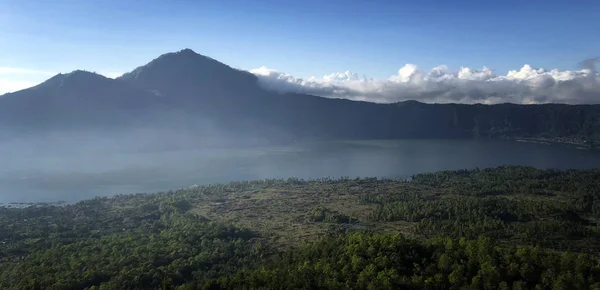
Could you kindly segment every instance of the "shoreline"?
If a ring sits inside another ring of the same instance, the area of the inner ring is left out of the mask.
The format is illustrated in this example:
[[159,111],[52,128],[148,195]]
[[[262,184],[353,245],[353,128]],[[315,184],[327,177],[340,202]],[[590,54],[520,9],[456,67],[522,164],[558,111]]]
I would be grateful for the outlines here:
[[551,145],[555,144],[556,145],[562,145],[570,147],[574,147],[576,149],[586,149],[590,150],[599,149],[599,147],[593,143],[586,142],[585,140],[578,140],[574,138],[558,137],[554,138],[538,137],[517,137],[513,138],[510,138],[518,142],[531,143],[538,144]]

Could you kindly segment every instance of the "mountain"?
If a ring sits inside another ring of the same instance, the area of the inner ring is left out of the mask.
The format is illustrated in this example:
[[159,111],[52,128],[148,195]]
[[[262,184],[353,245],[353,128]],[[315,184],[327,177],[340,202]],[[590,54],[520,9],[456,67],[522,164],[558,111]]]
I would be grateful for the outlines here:
[[547,104],[543,105],[524,105],[506,104],[492,105],[426,104],[415,101],[409,101],[392,104],[379,104],[290,93],[280,94],[262,89],[254,75],[234,69],[213,59],[200,55],[188,48],[178,52],[165,54],[125,75],[120,80],[147,91],[157,91],[183,103],[190,109],[234,126],[241,124],[253,123],[255,128],[283,132],[294,138],[325,139],[416,138],[516,137],[600,136],[600,106]]
[[34,87],[12,93],[6,94],[0,97],[0,125],[4,128],[17,128],[28,131],[63,129],[86,129],[104,127],[126,126],[136,121],[140,121],[165,108],[165,100],[151,93],[94,73],[79,70],[65,74],[59,74]]
[[566,105],[556,104],[532,105],[500,104],[496,105],[428,104],[412,101],[389,104],[379,104],[291,93],[281,94],[263,89],[254,75],[245,71],[238,70],[188,49],[179,51],[162,55],[148,63],[114,80],[84,71],[76,71],[69,74],[60,74],[37,86],[0,97],[0,126],[4,128],[20,128],[44,130],[72,127],[91,128],[100,127],[121,129],[142,124],[148,127],[168,125],[171,129],[184,128],[192,134],[203,136],[205,131],[198,130],[209,122],[213,130],[237,136],[245,135],[277,142],[304,139],[378,139],[401,138],[470,138],[477,137],[496,138],[533,137],[598,139],[600,135],[600,105]]
[[295,138],[284,131],[275,123],[264,122],[266,116],[261,116],[262,107],[267,108],[272,105],[273,94],[264,90],[259,86],[257,77],[249,72],[235,69],[213,59],[196,53],[188,48],[180,51],[164,54],[146,64],[135,69],[116,79],[131,86],[166,98],[172,107],[177,109],[177,116],[171,117],[181,121],[193,130],[196,126],[204,127],[208,120],[210,126],[221,135],[234,135],[239,138],[285,139],[289,141]]
[[147,64],[139,67],[130,72],[125,74],[117,79],[139,88],[153,91],[161,95],[167,95],[173,98],[186,103],[202,102],[204,104],[224,99],[240,98],[261,91],[257,86],[257,77],[249,72],[234,69],[211,58],[196,53],[188,48],[177,52],[164,54]]

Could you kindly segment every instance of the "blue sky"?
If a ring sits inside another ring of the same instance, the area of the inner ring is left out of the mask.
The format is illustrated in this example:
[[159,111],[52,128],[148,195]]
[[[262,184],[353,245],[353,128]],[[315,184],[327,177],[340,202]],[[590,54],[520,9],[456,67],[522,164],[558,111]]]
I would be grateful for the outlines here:
[[189,48],[238,68],[251,69],[265,66],[302,78],[325,75],[348,70],[375,78],[388,78],[409,62],[427,70],[442,64],[455,71],[462,66],[477,68],[487,66],[503,76],[508,70],[521,68],[524,64],[550,69],[575,70],[581,60],[600,55],[600,1],[335,1],[246,1],[238,0],[198,1],[184,0],[164,1],[90,0],[86,1],[66,0],[0,0],[0,94],[2,84],[38,82],[48,77],[41,72],[53,73],[84,69],[111,75],[128,71],[166,52]]

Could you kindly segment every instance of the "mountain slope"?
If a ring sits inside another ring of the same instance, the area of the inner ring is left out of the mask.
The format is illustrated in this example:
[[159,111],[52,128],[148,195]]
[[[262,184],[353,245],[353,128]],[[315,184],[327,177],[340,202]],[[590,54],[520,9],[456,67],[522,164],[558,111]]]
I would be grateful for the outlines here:
[[109,128],[124,128],[133,124],[143,124],[149,127],[166,125],[171,128],[186,128],[186,134],[204,135],[205,131],[197,130],[209,122],[216,132],[256,137],[278,142],[302,139],[377,139],[400,138],[545,137],[564,137],[586,139],[600,139],[600,105],[563,105],[559,104],[531,105],[502,104],[494,105],[428,104],[412,101],[390,104],[379,104],[290,93],[282,94],[263,89],[254,75],[245,71],[238,70],[188,49],[165,54],[115,80],[82,71],[58,75],[35,87],[0,97],[0,127],[48,130],[69,127],[93,128],[99,126]]
[[162,55],[156,59],[125,74],[117,79],[133,86],[155,92],[161,95],[167,95],[171,98],[188,104],[201,102],[205,104],[219,101],[224,98],[228,100],[245,97],[258,91],[257,80],[256,76],[248,72],[237,70],[206,56],[200,55],[189,49]]
[[98,127],[107,126],[111,127],[125,125],[148,116],[150,112],[155,113],[165,108],[165,103],[163,99],[146,91],[135,88],[129,85],[94,73],[83,71],[75,71],[67,74],[59,74],[34,87],[5,95],[0,97],[0,124],[4,127],[32,130],[41,129],[61,129]]
[[255,76],[232,68],[213,59],[200,55],[187,48],[178,52],[165,54],[147,64],[123,76],[119,79],[141,89],[161,92],[179,101],[189,109],[203,114],[234,127],[240,124],[252,123],[257,130],[268,128],[276,132],[284,132],[293,138],[342,139],[399,138],[459,138],[483,136],[488,137],[575,136],[587,137],[600,135],[600,106],[575,106],[554,104],[542,105],[520,105],[508,104],[490,105],[426,104],[413,101],[390,104],[378,104],[338,99],[331,99],[301,94],[281,94],[265,90],[260,87]]

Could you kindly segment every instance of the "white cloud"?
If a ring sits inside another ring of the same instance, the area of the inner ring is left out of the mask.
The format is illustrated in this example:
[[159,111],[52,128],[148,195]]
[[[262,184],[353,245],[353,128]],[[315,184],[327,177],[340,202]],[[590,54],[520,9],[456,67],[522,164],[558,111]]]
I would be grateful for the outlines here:
[[0,66],[0,95],[5,93],[12,92],[27,88],[36,85],[41,82],[45,79],[53,75],[55,73],[39,70],[10,67]]
[[37,82],[25,81],[9,80],[1,79],[0,77],[0,95],[7,93],[16,91],[20,90],[37,85],[39,83]]
[[21,75],[25,74],[34,75],[53,75],[53,73],[51,72],[37,70],[27,69],[21,68],[7,67],[0,66],[0,75],[17,75],[15,74]]
[[[496,75],[492,69],[485,67],[478,69],[462,67],[456,71],[451,71],[443,64],[425,72],[413,64],[405,64],[393,75],[386,79],[375,79],[352,72],[333,73],[322,77],[299,78],[264,66],[249,71],[258,76],[260,82],[265,88],[280,92],[295,92],[335,98],[343,98],[385,103],[409,100],[444,103],[454,102],[463,103],[484,103],[488,104],[505,102],[518,103],[547,103],[551,102],[575,104],[586,103],[600,103],[600,76],[595,68],[596,58],[582,62],[583,70],[564,70],[535,68],[527,64],[519,69],[513,70],[504,75]],[[0,94],[17,91],[40,83],[55,73],[47,71],[0,66]],[[121,76],[118,72],[98,72],[110,78]]]
[[552,102],[576,104],[583,103],[600,103],[600,76],[593,65],[587,61],[586,69],[577,70],[547,70],[526,65],[517,70],[511,70],[505,75],[496,75],[492,69],[485,67],[478,69],[463,67],[453,73],[444,65],[438,66],[425,73],[413,64],[407,64],[400,68],[396,74],[386,79],[373,79],[351,72],[335,73],[318,78],[314,77],[304,79],[264,67],[249,71],[258,76],[260,82],[265,88],[281,92],[295,92],[312,94],[327,97],[369,101],[386,103],[407,100],[444,103],[454,102],[465,103],[484,103],[489,104],[506,102],[527,104]]

